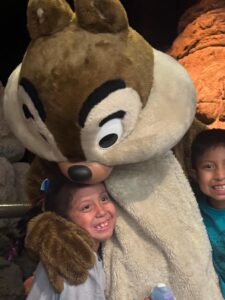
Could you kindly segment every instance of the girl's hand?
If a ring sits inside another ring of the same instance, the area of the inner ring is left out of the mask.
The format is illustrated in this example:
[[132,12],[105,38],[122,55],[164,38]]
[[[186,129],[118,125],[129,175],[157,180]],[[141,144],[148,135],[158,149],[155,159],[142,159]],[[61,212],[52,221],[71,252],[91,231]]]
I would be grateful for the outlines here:
[[29,277],[25,280],[23,284],[25,293],[26,297],[27,296],[31,289],[32,284],[33,280],[33,277],[35,276],[31,276]]

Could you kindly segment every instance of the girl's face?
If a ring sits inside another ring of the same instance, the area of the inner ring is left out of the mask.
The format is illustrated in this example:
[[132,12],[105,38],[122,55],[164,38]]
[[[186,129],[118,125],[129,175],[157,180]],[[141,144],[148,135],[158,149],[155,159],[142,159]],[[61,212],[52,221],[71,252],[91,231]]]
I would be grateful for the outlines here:
[[115,207],[108,194],[103,184],[98,184],[94,185],[88,185],[78,189],[74,193],[69,212],[69,219],[79,225],[87,231],[96,242],[98,248],[99,242],[106,240],[112,236],[115,225],[116,219],[116,211]]
[[196,166],[195,177],[197,181],[202,192],[208,196],[210,200],[211,205],[216,208],[225,208],[225,146],[219,146],[217,147],[208,149],[202,156],[198,158]]

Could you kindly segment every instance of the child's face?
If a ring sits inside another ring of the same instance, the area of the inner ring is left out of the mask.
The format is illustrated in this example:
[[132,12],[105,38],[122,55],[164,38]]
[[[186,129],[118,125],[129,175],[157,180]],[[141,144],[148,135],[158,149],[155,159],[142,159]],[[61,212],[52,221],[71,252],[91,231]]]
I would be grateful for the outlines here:
[[197,181],[202,192],[210,198],[210,202],[213,207],[218,208],[225,208],[225,146],[217,146],[219,147],[212,148],[206,151],[202,156],[198,158],[196,166],[195,177]]
[[70,209],[69,216],[70,220],[81,226],[83,228],[88,231],[88,232],[97,243],[97,247],[100,241],[103,241],[111,237],[113,232],[116,220],[116,211],[115,207],[108,194],[103,184],[98,184],[94,185],[90,185],[77,189],[73,196]]

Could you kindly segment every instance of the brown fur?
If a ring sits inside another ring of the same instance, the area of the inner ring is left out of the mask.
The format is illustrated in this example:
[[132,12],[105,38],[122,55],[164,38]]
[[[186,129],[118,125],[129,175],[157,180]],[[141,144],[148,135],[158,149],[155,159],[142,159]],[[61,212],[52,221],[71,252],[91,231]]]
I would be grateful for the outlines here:
[[[88,273],[88,269],[91,268],[95,261],[94,251],[93,253],[94,246],[94,242],[90,236],[86,232],[86,231],[75,224],[51,212],[46,212],[34,218],[29,222],[27,235],[26,238],[26,246],[31,253],[31,255],[41,260],[46,269],[50,281],[57,292],[61,292],[63,288],[63,278],[66,278],[71,284],[79,284],[86,280]],[[62,240],[67,242],[62,244]]]

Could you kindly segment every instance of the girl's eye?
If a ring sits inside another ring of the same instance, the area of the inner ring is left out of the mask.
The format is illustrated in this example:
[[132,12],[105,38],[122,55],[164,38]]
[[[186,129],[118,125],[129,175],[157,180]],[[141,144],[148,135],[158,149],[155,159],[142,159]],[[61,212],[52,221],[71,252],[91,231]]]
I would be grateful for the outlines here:
[[108,195],[103,195],[101,199],[102,202],[106,202],[110,201],[110,199]]
[[213,169],[214,168],[214,164],[210,163],[205,164],[203,165],[203,169]]
[[91,207],[91,205],[90,204],[86,204],[86,205],[80,207],[80,211],[90,211]]

